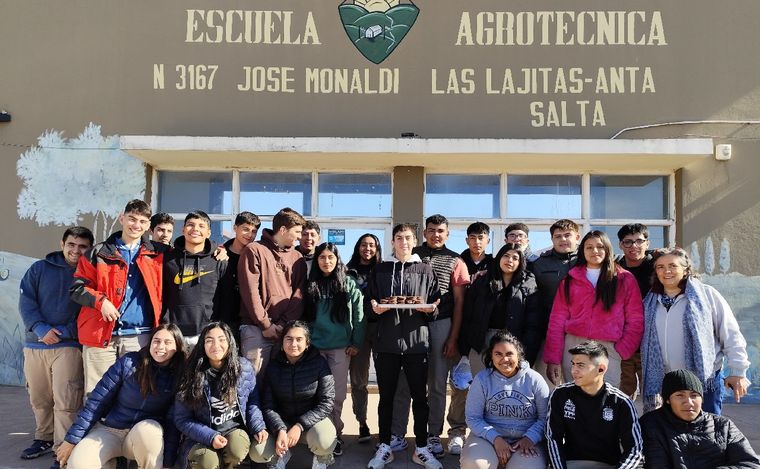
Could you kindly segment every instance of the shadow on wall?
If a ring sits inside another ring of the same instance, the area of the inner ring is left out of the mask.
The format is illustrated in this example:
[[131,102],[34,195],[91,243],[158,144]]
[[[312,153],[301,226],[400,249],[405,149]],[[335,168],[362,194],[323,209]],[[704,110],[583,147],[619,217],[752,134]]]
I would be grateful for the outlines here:
[[37,259],[18,254],[0,251],[0,385],[16,385],[21,386],[25,384],[23,368],[23,353],[24,327],[18,312],[19,286],[22,278],[28,269]]

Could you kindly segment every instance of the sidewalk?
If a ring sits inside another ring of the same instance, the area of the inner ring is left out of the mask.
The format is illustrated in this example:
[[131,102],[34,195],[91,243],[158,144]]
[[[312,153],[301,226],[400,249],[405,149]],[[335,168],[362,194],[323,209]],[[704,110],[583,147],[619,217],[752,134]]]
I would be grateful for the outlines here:
[[[22,387],[0,386],[0,434],[5,443],[0,446],[0,469],[24,469],[28,468],[47,469],[51,463],[50,456],[44,456],[36,460],[26,461],[19,458],[20,453],[33,438],[34,424],[26,390]],[[374,452],[374,444],[360,444],[356,442],[358,427],[351,411],[351,400],[349,395],[344,405],[343,418],[345,424],[344,435],[346,443],[344,453],[331,468],[340,469],[363,469]],[[757,423],[760,419],[760,405],[754,404],[724,405],[724,414],[730,417],[747,437],[756,451],[760,450],[760,427]],[[395,453],[396,458],[388,469],[417,469],[421,467],[411,462],[411,449],[405,452]],[[311,462],[307,448],[299,447],[289,465],[294,468],[310,468]],[[370,394],[369,399],[370,410],[368,422],[372,431],[377,432],[377,414],[371,410],[376,409],[378,394]],[[442,460],[445,469],[454,469],[459,467],[458,458],[447,454]],[[407,433],[410,448],[413,446],[411,421]]]

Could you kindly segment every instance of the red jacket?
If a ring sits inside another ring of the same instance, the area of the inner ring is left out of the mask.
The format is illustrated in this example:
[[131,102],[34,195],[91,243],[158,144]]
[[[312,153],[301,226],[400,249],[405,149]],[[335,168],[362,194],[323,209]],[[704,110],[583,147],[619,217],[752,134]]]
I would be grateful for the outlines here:
[[[77,321],[79,342],[83,345],[104,348],[110,343],[115,322],[104,320],[100,311],[103,302],[107,297],[118,310],[123,299],[127,281],[128,267],[126,261],[119,255],[116,240],[121,236],[121,232],[116,232],[105,241],[94,246],[85,255],[80,257],[71,290],[71,299],[82,306]],[[154,314],[154,328],[159,324],[162,307],[162,272],[164,252],[169,248],[159,243],[154,243],[144,236],[135,262],[141,273],[149,295]]]
[[[565,334],[570,334],[578,337],[613,342],[622,359],[628,359],[636,352],[642,339],[644,327],[643,306],[637,281],[631,273],[616,266],[618,279],[615,301],[609,311],[605,310],[602,300],[596,301],[596,289],[587,278],[585,266],[576,266],[569,271],[567,276],[560,282],[551,312],[544,351],[544,362],[551,364],[562,364]],[[572,278],[570,286],[570,302],[565,301],[565,283]]]

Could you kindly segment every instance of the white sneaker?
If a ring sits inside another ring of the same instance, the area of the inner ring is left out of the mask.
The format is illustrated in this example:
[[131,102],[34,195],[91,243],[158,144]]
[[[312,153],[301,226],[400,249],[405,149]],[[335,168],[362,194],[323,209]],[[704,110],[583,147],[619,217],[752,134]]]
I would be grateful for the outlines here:
[[437,458],[442,458],[444,455],[444,450],[441,443],[440,437],[432,435],[429,435],[427,439],[427,447],[430,452]]
[[396,435],[392,435],[391,440],[390,447],[393,452],[397,452],[406,450],[408,448],[408,444],[405,438]]
[[457,436],[450,437],[448,444],[448,450],[449,454],[456,455],[460,455],[464,444],[464,440],[462,436]]
[[325,469],[334,462],[334,458],[332,454],[321,456],[313,455],[312,469]]
[[425,469],[442,469],[443,467],[441,463],[434,457],[427,447],[417,447],[412,458],[413,462],[417,464],[425,467]]
[[394,460],[394,456],[390,446],[381,442],[373,458],[369,461],[367,465],[367,469],[382,469],[388,464]]
[[273,460],[268,463],[267,466],[268,469],[285,469],[287,464],[291,457],[290,451],[286,451],[283,456],[279,457],[275,455]]

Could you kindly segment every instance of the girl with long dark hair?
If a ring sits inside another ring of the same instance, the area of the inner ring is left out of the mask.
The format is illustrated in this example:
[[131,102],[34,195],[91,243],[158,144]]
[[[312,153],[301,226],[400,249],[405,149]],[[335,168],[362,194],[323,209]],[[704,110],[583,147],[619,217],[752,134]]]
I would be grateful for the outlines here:
[[359,424],[358,442],[363,443],[371,441],[371,433],[367,424],[368,390],[370,357],[375,343],[377,332],[377,315],[370,314],[371,310],[370,298],[366,291],[371,273],[375,266],[382,261],[382,249],[378,237],[370,233],[365,233],[356,242],[352,256],[347,265],[348,275],[354,279],[359,289],[364,296],[364,309],[366,321],[364,340],[359,348],[359,352],[350,358],[349,373],[353,412]]
[[137,352],[130,352],[119,358],[108,370],[96,386],[68,432],[56,455],[60,465],[78,469],[106,467],[119,456],[136,461],[140,469],[156,469],[173,466],[176,458],[178,435],[168,414],[174,399],[176,384],[181,372],[185,357],[183,336],[175,324],[161,324],[152,332],[149,344]]
[[365,324],[363,309],[363,296],[353,279],[346,275],[346,269],[341,261],[337,246],[332,243],[323,243],[316,248],[314,257],[316,265],[311,269],[307,286],[307,307],[311,322],[311,343],[320,350],[321,354],[327,361],[335,381],[336,394],[332,414],[332,420],[338,434],[338,443],[334,450],[335,455],[342,455],[342,443],[340,436],[344,427],[341,417],[342,409],[346,394],[350,359],[357,354],[364,340]]
[[326,360],[315,347],[311,346],[309,326],[303,321],[290,321],[283,328],[280,349],[273,354],[264,374],[265,378],[262,405],[265,420],[272,437],[251,447],[251,459],[258,463],[268,463],[269,467],[284,469],[291,456],[291,450],[304,436],[309,449],[313,454],[312,469],[324,469],[334,461],[333,450],[337,442],[336,430],[330,418],[335,397],[335,387],[333,378]]
[[495,469],[500,466],[509,469],[545,469],[547,465],[546,452],[539,443],[544,439],[544,432],[547,416],[549,389],[545,381],[538,372],[531,369],[524,356],[523,346],[517,338],[504,329],[494,333],[482,355],[482,360],[485,368],[476,375],[469,389],[465,412],[467,424],[471,431],[465,443],[460,459],[462,469]]
[[262,444],[268,437],[259,403],[258,389],[252,365],[244,357],[239,357],[234,335],[228,325],[222,322],[211,322],[203,328],[199,336],[199,343],[190,354],[177,395],[174,418],[177,428],[186,436],[181,455],[182,467],[205,469],[225,468],[230,469],[238,466],[248,454],[252,440]]
[[570,378],[570,357],[567,350],[587,340],[592,339],[604,344],[609,349],[609,367],[604,379],[617,388],[620,383],[620,363],[634,354],[638,348],[643,334],[643,307],[637,281],[633,275],[615,263],[610,240],[604,232],[594,229],[582,238],[576,264],[560,283],[551,312],[543,358],[547,364],[547,376],[553,384],[560,384],[560,368],[566,380]]
[[521,341],[524,347],[527,361],[532,365],[538,353],[543,333],[541,315],[536,281],[533,274],[527,270],[525,255],[518,244],[508,242],[498,252],[488,268],[487,274],[477,278],[468,290],[465,303],[462,333],[460,335],[460,348],[469,350],[472,373],[476,373],[483,368],[478,356],[485,349],[491,338],[497,331],[506,329]]

